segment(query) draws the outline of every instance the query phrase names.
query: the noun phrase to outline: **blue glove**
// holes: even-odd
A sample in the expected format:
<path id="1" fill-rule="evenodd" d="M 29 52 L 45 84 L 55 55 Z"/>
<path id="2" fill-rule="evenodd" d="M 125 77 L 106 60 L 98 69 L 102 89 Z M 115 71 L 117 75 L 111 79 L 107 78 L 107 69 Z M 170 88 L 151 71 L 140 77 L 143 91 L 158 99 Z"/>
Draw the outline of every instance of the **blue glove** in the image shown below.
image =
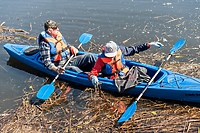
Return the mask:
<path id="1" fill-rule="evenodd" d="M 150 44 L 149 42 L 150 46 L 155 46 L 160 48 L 165 45 L 161 44 L 163 43 L 157 42 L 150 42 Z"/>
<path id="2" fill-rule="evenodd" d="M 92 76 L 91 79 L 93 85 L 98 85 L 98 80 L 97 76 Z"/>

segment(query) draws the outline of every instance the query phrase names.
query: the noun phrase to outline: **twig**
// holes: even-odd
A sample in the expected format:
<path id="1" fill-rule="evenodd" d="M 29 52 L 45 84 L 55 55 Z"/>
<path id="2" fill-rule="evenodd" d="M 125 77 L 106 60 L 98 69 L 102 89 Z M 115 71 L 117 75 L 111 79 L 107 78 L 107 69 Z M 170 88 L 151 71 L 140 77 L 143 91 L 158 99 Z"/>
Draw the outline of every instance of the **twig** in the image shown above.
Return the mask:
<path id="1" fill-rule="evenodd" d="M 146 31 L 147 24 L 146 26 L 145 24 L 145 28 L 144 26 L 142 33 L 145 33 Z"/>
<path id="2" fill-rule="evenodd" d="M 2 22 L 0 26 L 2 27 L 5 23 L 6 22 Z"/>
<path id="3" fill-rule="evenodd" d="M 32 31 L 32 23 L 30 23 L 30 31 Z"/>
<path id="4" fill-rule="evenodd" d="M 168 23 L 178 20 L 180 20 L 185 17 L 176 18 L 175 20 L 172 16 L 171 19 L 172 17 L 172 20 L 165 22 Z"/>
<path id="5" fill-rule="evenodd" d="M 1 64 L 0 66 L 1 68 L 7 72 L 8 72 Z"/>
<path id="6" fill-rule="evenodd" d="M 131 38 L 131 37 L 127 39 L 122 42 L 124 44 L 128 42 Z"/>

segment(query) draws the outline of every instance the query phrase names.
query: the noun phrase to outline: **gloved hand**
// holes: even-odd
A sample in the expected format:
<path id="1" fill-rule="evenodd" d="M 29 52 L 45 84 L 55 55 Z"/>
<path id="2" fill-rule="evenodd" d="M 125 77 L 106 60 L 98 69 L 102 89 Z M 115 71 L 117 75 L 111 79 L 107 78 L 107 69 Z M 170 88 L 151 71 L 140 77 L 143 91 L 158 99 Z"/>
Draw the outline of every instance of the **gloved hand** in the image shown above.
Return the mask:
<path id="1" fill-rule="evenodd" d="M 72 55 L 76 55 L 78 53 L 78 49 L 73 46 L 70 46 L 70 51 Z"/>
<path id="2" fill-rule="evenodd" d="M 150 44 L 149 42 L 150 46 L 155 46 L 160 48 L 165 45 L 161 44 L 163 43 L 157 42 L 150 42 Z"/>
<path id="3" fill-rule="evenodd" d="M 66 70 L 62 67 L 56 67 L 52 69 L 59 74 L 63 74 L 65 71 Z"/>
<path id="4" fill-rule="evenodd" d="M 98 85 L 98 80 L 97 76 L 92 76 L 91 79 L 93 85 Z"/>

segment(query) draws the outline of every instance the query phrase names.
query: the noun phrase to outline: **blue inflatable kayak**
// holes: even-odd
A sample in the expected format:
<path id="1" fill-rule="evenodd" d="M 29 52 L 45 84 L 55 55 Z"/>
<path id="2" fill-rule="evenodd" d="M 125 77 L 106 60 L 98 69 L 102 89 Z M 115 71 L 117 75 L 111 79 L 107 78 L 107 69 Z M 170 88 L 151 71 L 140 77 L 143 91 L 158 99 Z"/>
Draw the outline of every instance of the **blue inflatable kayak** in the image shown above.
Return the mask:
<path id="1" fill-rule="evenodd" d="M 161 99 L 166 100 L 171 100 L 189 102 L 196 103 L 200 103 L 200 79 L 194 78 L 189 76 L 174 72 L 164 69 L 162 69 L 156 77 L 153 83 L 149 86 L 147 90 L 144 94 L 144 97 L 149 98 Z M 10 56 L 11 57 L 33 68 L 48 74 L 48 75 L 53 76 L 58 75 L 54 72 L 46 69 L 41 62 L 40 57 L 37 46 L 33 46 L 8 43 L 4 45 L 4 48 Z M 65 73 L 60 75 L 59 78 L 66 81 L 72 82 L 90 87 L 93 87 L 92 83 L 88 79 L 88 78 L 87 74 L 83 73 L 79 73 L 68 70 L 66 70 Z M 107 79 L 108 78 L 99 77 L 99 80 L 102 84 L 102 89 L 115 92 L 119 92 L 113 80 Z M 129 60 L 126 60 L 126 64 L 129 66 L 134 66 L 132 65 L 141 66 L 147 68 L 149 76 L 153 76 L 159 68 L 158 67 L 140 63 Z M 128 89 L 123 92 L 124 93 L 130 94 L 138 96 L 143 90 L 146 87 L 147 83 L 141 83 L 136 86 L 132 88 Z M 79 54 L 84 54 L 84 52 L 79 52 Z"/>

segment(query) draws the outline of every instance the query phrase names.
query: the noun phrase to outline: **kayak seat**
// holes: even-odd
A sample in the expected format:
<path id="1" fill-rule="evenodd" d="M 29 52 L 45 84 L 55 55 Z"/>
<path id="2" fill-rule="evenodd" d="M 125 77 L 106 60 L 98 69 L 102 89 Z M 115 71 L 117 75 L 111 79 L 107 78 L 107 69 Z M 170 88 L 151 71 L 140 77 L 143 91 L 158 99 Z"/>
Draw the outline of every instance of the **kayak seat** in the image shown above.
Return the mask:
<path id="1" fill-rule="evenodd" d="M 31 47 L 27 48 L 24 52 L 25 55 L 31 55 L 35 54 L 39 52 L 39 47 Z"/>

